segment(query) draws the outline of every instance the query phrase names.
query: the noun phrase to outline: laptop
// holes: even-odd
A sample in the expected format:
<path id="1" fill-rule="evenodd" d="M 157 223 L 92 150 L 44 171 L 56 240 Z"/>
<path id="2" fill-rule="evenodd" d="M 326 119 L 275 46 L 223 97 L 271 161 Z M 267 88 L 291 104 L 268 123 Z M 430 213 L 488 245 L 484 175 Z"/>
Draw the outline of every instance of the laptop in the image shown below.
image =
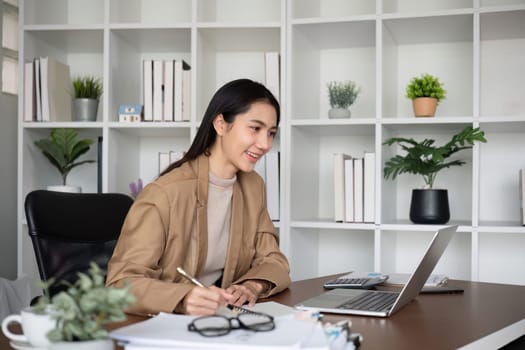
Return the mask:
<path id="1" fill-rule="evenodd" d="M 312 310 L 331 313 L 357 315 L 384 317 L 389 317 L 415 298 L 419 294 L 457 229 L 457 225 L 452 226 L 445 226 L 437 231 L 428 246 L 426 251 L 418 265 L 406 284 L 400 292 L 383 291 L 350 289 L 334 289 L 295 305 L 298 309 Z"/>

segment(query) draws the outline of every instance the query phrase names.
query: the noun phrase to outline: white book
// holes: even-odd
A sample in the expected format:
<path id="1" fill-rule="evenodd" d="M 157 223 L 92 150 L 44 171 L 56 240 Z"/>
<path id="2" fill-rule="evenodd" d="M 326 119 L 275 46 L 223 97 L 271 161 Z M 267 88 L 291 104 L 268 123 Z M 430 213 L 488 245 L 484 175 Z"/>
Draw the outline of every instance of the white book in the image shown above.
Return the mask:
<path id="1" fill-rule="evenodd" d="M 162 60 L 154 60 L 153 63 L 153 121 L 163 121 L 163 95 L 164 75 L 163 71 L 164 69 Z"/>
<path id="2" fill-rule="evenodd" d="M 158 152 L 158 174 L 162 173 L 170 164 L 170 153 L 168 152 Z"/>
<path id="3" fill-rule="evenodd" d="M 153 121 L 153 64 L 152 60 L 143 60 L 143 96 L 144 100 L 143 102 L 144 106 L 144 110 L 143 112 L 145 121 Z"/>
<path id="4" fill-rule="evenodd" d="M 334 177 L 334 220 L 337 222 L 343 222 L 345 219 L 345 159 L 351 159 L 351 156 L 343 153 L 335 153 L 334 156 L 333 179 Z"/>
<path id="5" fill-rule="evenodd" d="M 40 57 L 40 86 L 41 108 L 41 113 L 42 121 L 46 122 L 50 122 L 49 109 L 49 102 L 47 85 L 48 77 L 48 57 Z"/>
<path id="6" fill-rule="evenodd" d="M 349 222 L 354 222 L 355 213 L 354 212 L 354 188 L 353 183 L 354 179 L 353 168 L 353 159 L 345 159 L 344 162 L 344 220 L 342 221 Z"/>
<path id="7" fill-rule="evenodd" d="M 72 120 L 72 86 L 69 66 L 50 57 L 46 57 L 45 60 L 41 60 L 42 84 L 41 83 L 42 93 L 42 108 L 43 120 L 55 122 L 67 122 Z"/>
<path id="8" fill-rule="evenodd" d="M 174 96 L 173 92 L 174 84 L 174 60 L 167 60 L 163 62 L 164 66 L 164 90 L 163 121 L 173 121 L 173 114 Z"/>
<path id="9" fill-rule="evenodd" d="M 31 62 L 24 62 L 24 85 L 23 108 L 23 120 L 26 122 L 30 122 L 36 120 L 36 114 L 35 105 L 34 101 L 36 96 L 35 94 L 34 73 L 34 64 L 31 60 Z"/>
<path id="10" fill-rule="evenodd" d="M 265 85 L 272 93 L 279 102 L 280 100 L 280 57 L 278 52 L 265 52 Z"/>
<path id="11" fill-rule="evenodd" d="M 36 98 L 36 108 L 37 116 L 36 120 L 39 121 L 43 121 L 42 118 L 42 112 L 41 85 L 40 63 L 40 58 L 35 58 L 33 62 L 34 62 L 35 70 L 35 82 L 36 90 L 35 88 Z"/>
<path id="12" fill-rule="evenodd" d="M 176 60 L 174 68 L 175 72 L 174 87 L 174 121 L 183 121 L 183 106 L 182 108 L 183 102 L 183 70 L 190 70 L 190 66 L 183 60 Z"/>
<path id="13" fill-rule="evenodd" d="M 369 152 L 365 152 L 364 157 L 364 202 L 363 221 L 369 223 L 375 222 L 375 178 L 376 174 L 375 169 L 375 153 Z"/>
<path id="14" fill-rule="evenodd" d="M 190 121 L 191 117 L 191 70 L 183 70 L 183 74 L 182 97 L 182 121 Z"/>
<path id="15" fill-rule="evenodd" d="M 364 190 L 363 176 L 364 166 L 364 162 L 363 158 L 353 158 L 354 174 L 354 222 L 363 222 L 363 212 Z"/>
<path id="16" fill-rule="evenodd" d="M 269 215 L 272 221 L 278 221 L 280 218 L 280 198 L 279 193 L 280 193 L 279 152 L 268 152 L 266 155 L 265 173 L 266 179 L 266 191 L 267 207 Z"/>
<path id="17" fill-rule="evenodd" d="M 521 223 L 524 227 L 525 225 L 525 207 L 524 209 L 525 203 L 524 204 L 525 198 L 525 169 L 520 169 L 520 177 L 519 181 L 520 185 L 520 201 L 521 219 Z"/>

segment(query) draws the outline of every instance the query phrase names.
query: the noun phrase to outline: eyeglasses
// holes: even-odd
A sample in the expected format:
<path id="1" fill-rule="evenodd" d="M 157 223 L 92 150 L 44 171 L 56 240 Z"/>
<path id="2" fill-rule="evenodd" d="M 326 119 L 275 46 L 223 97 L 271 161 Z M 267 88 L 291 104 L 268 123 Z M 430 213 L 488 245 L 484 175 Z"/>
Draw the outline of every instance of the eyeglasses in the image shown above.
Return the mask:
<path id="1" fill-rule="evenodd" d="M 249 312 L 244 312 L 235 317 L 226 317 L 221 315 L 205 316 L 194 319 L 188 326 L 188 331 L 198 332 L 200 335 L 208 337 L 222 336 L 228 334 L 231 330 L 238 329 L 245 329 L 257 332 L 271 331 L 276 327 L 272 316 L 262 313 L 247 311 Z"/>

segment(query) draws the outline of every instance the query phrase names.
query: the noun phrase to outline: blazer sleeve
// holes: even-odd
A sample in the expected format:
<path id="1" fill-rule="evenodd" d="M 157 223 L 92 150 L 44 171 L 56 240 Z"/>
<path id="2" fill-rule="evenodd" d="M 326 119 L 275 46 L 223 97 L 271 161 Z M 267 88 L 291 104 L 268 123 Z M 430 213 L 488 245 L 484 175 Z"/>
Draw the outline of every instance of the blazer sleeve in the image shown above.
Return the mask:
<path id="1" fill-rule="evenodd" d="M 171 280 L 162 280 L 162 269 L 158 263 L 165 251 L 169 218 L 169 201 L 166 194 L 156 184 L 149 184 L 140 194 L 130 209 L 124 223 L 112 257 L 109 261 L 106 284 L 110 286 L 122 287 L 128 282 L 132 293 L 136 298 L 136 303 L 129 308 L 127 312 L 144 315 L 155 314 L 162 312 L 172 313 L 178 304 L 193 287 L 185 283 L 175 283 Z"/>

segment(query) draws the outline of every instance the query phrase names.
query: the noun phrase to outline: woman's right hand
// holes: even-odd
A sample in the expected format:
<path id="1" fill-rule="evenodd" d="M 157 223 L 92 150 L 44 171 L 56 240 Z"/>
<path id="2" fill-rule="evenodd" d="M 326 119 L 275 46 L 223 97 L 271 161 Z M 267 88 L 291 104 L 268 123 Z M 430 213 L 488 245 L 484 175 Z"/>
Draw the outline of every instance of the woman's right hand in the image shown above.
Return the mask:
<path id="1" fill-rule="evenodd" d="M 195 286 L 185 297 L 182 302 L 183 304 L 183 313 L 189 315 L 202 315 L 202 316 L 215 314 L 219 306 L 223 306 L 227 305 L 232 297 L 232 295 L 223 289 L 214 286 L 206 287 Z"/>

